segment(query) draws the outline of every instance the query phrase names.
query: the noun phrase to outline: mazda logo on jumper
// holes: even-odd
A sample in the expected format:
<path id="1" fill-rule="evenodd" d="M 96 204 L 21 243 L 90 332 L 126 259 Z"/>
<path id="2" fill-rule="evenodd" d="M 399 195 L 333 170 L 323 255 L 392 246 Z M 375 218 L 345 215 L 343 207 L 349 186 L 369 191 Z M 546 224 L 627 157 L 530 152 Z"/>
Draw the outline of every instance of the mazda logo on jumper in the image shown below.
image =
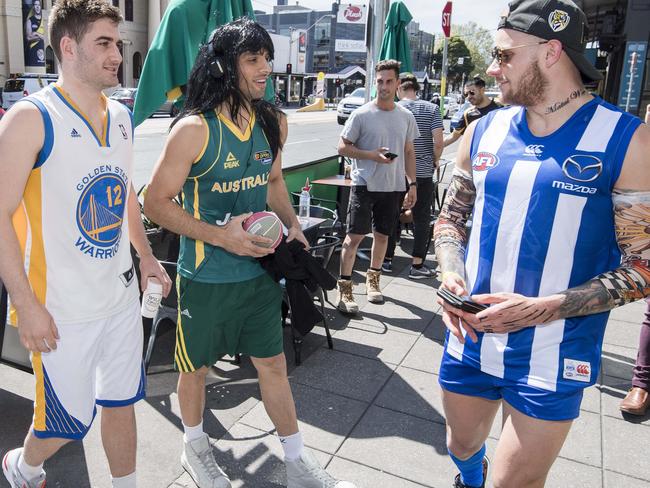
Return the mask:
<path id="1" fill-rule="evenodd" d="M 572 155 L 565 160 L 562 166 L 562 170 L 565 176 L 575 181 L 582 182 L 590 182 L 595 180 L 601 175 L 603 168 L 603 164 L 601 160 L 594 156 L 586 155 Z"/>

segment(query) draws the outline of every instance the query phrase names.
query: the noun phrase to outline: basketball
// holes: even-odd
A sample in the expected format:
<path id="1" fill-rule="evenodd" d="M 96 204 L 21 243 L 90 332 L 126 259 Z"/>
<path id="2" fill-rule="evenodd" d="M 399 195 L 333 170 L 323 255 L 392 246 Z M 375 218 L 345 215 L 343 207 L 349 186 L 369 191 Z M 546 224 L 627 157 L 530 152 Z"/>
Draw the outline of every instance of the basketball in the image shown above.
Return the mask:
<path id="1" fill-rule="evenodd" d="M 265 244 L 258 244 L 263 247 L 269 247 L 275 249 L 281 241 L 283 234 L 283 227 L 281 222 L 275 213 L 263 211 L 254 213 L 244 221 L 243 226 L 244 230 L 252 234 L 272 239 L 273 243 L 269 245 Z"/>

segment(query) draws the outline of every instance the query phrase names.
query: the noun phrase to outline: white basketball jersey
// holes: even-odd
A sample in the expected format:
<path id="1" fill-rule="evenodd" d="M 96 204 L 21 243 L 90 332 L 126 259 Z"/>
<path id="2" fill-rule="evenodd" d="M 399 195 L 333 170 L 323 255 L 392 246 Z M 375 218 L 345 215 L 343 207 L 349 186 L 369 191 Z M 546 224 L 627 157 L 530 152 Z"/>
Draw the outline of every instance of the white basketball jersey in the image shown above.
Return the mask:
<path id="1" fill-rule="evenodd" d="M 44 144 L 27 182 L 21 204 L 14 216 L 13 222 L 23 254 L 24 266 L 34 293 L 52 315 L 56 323 L 84 322 L 113 315 L 131 303 L 139 295 L 130 250 L 127 216 L 127 208 L 133 160 L 133 127 L 130 112 L 119 103 L 105 98 L 106 116 L 102 134 L 97 134 L 87 118 L 64 91 L 55 84 L 23 100 L 34 104 L 42 114 L 45 131 Z M 12 323 L 17 318 L 12 313 Z"/>

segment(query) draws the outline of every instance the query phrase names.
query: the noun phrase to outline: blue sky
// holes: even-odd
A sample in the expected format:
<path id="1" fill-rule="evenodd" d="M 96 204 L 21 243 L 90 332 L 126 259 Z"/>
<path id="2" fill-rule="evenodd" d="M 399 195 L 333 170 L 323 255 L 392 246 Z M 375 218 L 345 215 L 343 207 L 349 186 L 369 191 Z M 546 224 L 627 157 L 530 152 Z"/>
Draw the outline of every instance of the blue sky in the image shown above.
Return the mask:
<path id="1" fill-rule="evenodd" d="M 506 7 L 509 0 L 457 0 L 452 3 L 452 24 L 461 24 L 472 21 L 490 30 L 495 30 L 498 22 L 499 15 Z M 420 23 L 420 28 L 428 32 L 437 33 L 441 32 L 441 12 L 447 0 L 404 0 L 415 20 Z M 299 0 L 300 5 L 318 10 L 326 10 L 330 8 L 333 0 Z M 253 0 L 254 8 L 271 12 L 276 0 Z M 347 3 L 360 4 L 365 2 L 358 0 L 347 1 L 343 0 L 340 3 Z M 297 0 L 289 0 L 288 4 L 295 4 Z"/>

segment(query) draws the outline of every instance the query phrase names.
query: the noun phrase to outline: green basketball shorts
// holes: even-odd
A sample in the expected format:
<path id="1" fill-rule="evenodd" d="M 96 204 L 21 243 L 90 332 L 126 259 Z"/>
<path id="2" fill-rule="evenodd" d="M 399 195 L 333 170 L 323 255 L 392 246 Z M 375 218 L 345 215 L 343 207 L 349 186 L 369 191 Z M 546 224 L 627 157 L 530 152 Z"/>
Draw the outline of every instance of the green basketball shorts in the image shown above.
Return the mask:
<path id="1" fill-rule="evenodd" d="M 239 353 L 260 358 L 266 358 L 280 354 L 283 350 L 283 339 L 281 321 L 281 310 L 282 294 L 281 287 L 266 273 L 249 281 L 223 284 L 205 283 L 190 280 L 179 276 L 177 282 L 179 301 L 178 319 L 176 333 L 175 368 L 182 372 L 192 372 L 204 366 L 210 366 L 225 354 L 233 355 Z"/>

